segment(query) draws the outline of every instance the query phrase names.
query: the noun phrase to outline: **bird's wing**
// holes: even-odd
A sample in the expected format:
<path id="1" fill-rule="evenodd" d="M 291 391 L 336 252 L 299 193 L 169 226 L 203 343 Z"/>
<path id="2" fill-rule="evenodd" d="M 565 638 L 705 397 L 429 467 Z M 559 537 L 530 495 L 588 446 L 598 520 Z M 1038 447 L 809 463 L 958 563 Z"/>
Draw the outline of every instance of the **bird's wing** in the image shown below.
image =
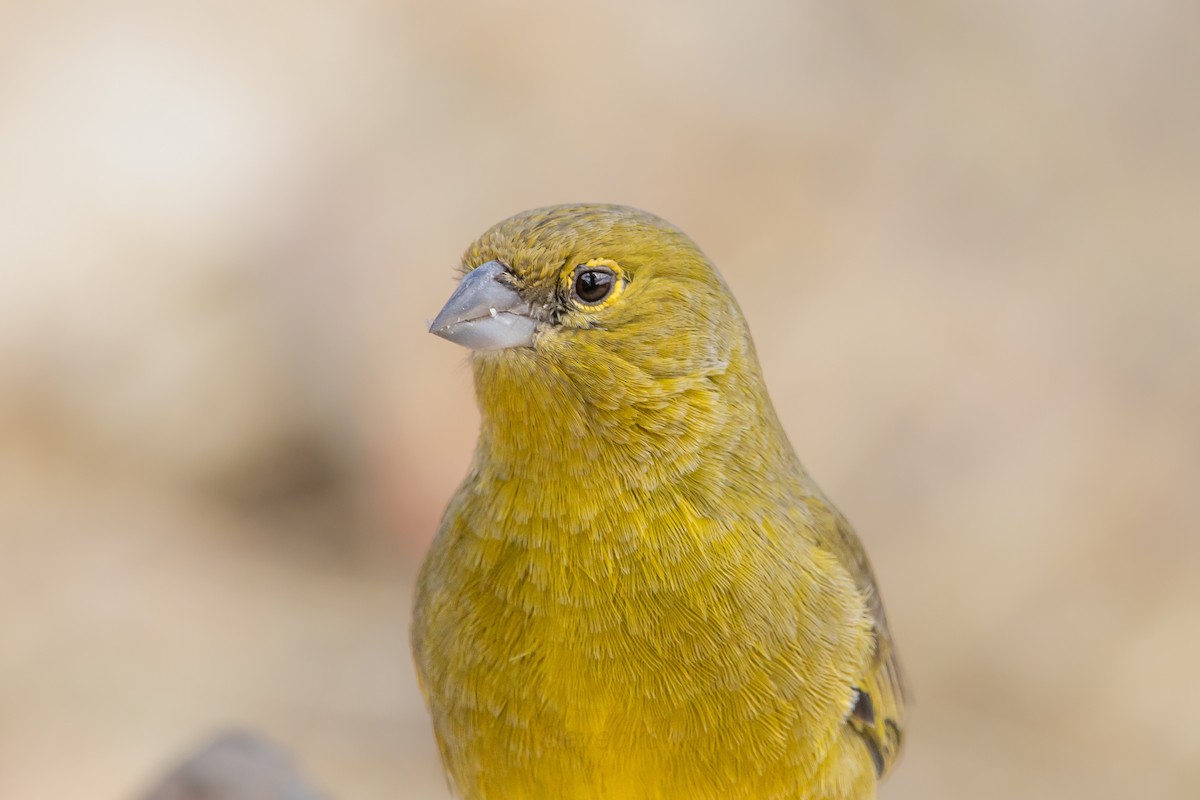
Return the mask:
<path id="1" fill-rule="evenodd" d="M 846 722 L 865 742 L 871 754 L 879 777 L 885 775 L 896 762 L 900 753 L 905 713 L 905 689 L 899 663 L 873 573 L 863 547 L 847 520 L 835 510 L 826 545 L 836 553 L 846 568 L 853 576 L 868 605 L 872 621 L 873 651 L 864 674 L 856 688 L 859 693 Z"/>

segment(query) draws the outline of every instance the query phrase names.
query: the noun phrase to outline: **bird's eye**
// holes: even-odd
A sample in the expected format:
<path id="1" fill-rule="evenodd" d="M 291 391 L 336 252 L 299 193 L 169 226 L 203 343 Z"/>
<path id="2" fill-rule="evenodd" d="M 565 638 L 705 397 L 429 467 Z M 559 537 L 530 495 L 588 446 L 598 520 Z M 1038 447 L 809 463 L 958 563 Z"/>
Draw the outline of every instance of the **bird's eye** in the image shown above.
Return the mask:
<path id="1" fill-rule="evenodd" d="M 581 265 L 575 270 L 573 289 L 575 296 L 581 301 L 587 304 L 596 304 L 605 299 L 612 291 L 616 283 L 616 277 L 610 269 L 603 267 Z"/>

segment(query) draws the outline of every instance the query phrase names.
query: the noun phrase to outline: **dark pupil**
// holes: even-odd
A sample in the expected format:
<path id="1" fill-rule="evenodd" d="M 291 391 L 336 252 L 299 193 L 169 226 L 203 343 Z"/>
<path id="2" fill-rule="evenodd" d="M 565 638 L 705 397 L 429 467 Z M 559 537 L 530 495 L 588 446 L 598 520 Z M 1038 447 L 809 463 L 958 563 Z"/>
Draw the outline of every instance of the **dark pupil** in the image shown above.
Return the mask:
<path id="1" fill-rule="evenodd" d="M 608 272 L 593 270 L 589 270 L 578 273 L 575 283 L 575 292 L 582 301 L 592 303 L 602 300 L 610 291 L 614 277 Z"/>

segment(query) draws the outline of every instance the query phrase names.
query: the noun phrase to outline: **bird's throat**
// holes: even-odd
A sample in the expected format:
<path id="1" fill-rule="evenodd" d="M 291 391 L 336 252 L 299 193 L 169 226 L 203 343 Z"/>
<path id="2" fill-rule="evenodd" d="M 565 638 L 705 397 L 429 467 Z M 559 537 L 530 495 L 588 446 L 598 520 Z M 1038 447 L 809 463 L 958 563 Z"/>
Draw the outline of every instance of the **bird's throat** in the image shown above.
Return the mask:
<path id="1" fill-rule="evenodd" d="M 804 475 L 775 417 L 757 374 L 740 381 L 737 375 L 665 382 L 614 379 L 591 371 L 580 375 L 546 362 L 529 350 L 490 354 L 475 360 L 477 394 L 482 416 L 476 465 L 488 473 L 477 478 L 514 483 L 542 498 L 563 498 L 575 515 L 595 497 L 631 505 L 653 493 L 683 488 L 687 494 L 717 502 L 730 485 L 747 475 L 768 473 L 793 486 Z M 552 501 L 543 501 L 538 513 L 553 513 Z"/>

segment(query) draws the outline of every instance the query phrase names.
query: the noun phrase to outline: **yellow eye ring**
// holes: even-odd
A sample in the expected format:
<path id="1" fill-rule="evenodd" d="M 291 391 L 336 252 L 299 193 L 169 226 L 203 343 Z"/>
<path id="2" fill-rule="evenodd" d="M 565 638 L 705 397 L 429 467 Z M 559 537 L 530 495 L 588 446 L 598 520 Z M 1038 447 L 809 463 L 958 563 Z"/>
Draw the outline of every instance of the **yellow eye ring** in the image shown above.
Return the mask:
<path id="1" fill-rule="evenodd" d="M 566 281 L 565 292 L 580 310 L 593 311 L 606 307 L 616 300 L 623 290 L 626 280 L 623 271 L 618 264 L 610 259 L 597 258 L 578 265 L 569 273 L 565 275 Z"/>

